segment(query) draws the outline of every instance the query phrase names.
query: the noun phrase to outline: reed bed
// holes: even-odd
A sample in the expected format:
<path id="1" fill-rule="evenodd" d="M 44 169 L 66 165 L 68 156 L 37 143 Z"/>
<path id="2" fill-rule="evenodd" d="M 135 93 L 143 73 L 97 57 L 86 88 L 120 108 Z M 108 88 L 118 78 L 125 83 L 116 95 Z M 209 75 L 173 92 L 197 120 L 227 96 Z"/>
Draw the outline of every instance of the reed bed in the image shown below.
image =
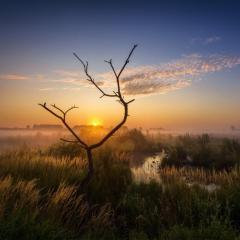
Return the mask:
<path id="1" fill-rule="evenodd" d="M 77 184 L 81 180 L 84 170 L 86 163 L 84 159 L 79 158 L 75 158 L 71 159 L 67 157 L 57 157 L 52 156 L 44 155 L 35 150 L 29 151 L 30 150 L 21 151 L 16 151 L 4 153 L 0 155 L 0 176 L 5 176 L 10 175 L 14 178 L 18 178 L 27 180 L 38 179 L 37 184 L 41 187 L 47 188 L 54 187 L 56 188 L 60 182 L 65 182 L 71 184 Z"/>
<path id="2" fill-rule="evenodd" d="M 196 239 L 223 240 L 239 240 L 240 218 L 240 169 L 237 165 L 227 169 L 218 169 L 195 166 L 165 166 L 159 169 L 159 175 L 162 181 L 158 182 L 151 181 L 138 183 L 132 180 L 130 165 L 132 151 L 115 151 L 119 143 L 115 140 L 117 145 L 113 149 L 109 144 L 94 152 L 95 175 L 92 181 L 84 193 L 79 192 L 78 186 L 85 172 L 86 163 L 84 154 L 73 146 L 55 145 L 45 149 L 28 148 L 0 153 L 0 239 L 9 240 L 19 239 L 24 240 L 36 239 L 41 240 L 96 240 L 100 239 L 105 240 L 175 240 L 179 239 L 186 240 Z M 199 185 L 217 184 L 221 188 L 211 192 Z M 135 131 L 131 136 L 132 142 L 139 140 Z M 153 148 L 160 152 L 162 146 L 156 143 Z M 135 150 L 144 142 L 141 135 L 139 146 L 135 145 Z M 234 146 L 235 142 L 229 146 Z"/>
<path id="3" fill-rule="evenodd" d="M 38 188 L 35 179 L 29 181 L 13 179 L 10 175 L 0 179 L 0 216 L 1 222 L 6 222 L 17 217 L 20 214 L 24 217 L 22 218 L 28 225 L 30 221 L 38 222 L 47 221 L 53 225 L 70 232 L 77 236 L 86 230 L 97 231 L 101 231 L 111 225 L 113 211 L 108 203 L 101 206 L 95 205 L 91 207 L 86 200 L 84 195 L 76 195 L 77 188 L 61 182 L 57 190 L 49 189 L 47 193 Z"/>
<path id="4" fill-rule="evenodd" d="M 194 183 L 207 184 L 205 185 L 211 184 L 215 184 L 221 186 L 223 186 L 235 184 L 239 184 L 240 182 L 240 168 L 236 167 L 228 171 L 226 170 L 217 171 L 213 169 L 214 170 L 207 170 L 203 168 L 198 168 L 184 167 L 180 168 L 172 167 L 164 167 L 166 168 L 161 168 L 159 169 L 159 173 L 163 182 L 168 182 L 181 181 L 187 183 Z"/>

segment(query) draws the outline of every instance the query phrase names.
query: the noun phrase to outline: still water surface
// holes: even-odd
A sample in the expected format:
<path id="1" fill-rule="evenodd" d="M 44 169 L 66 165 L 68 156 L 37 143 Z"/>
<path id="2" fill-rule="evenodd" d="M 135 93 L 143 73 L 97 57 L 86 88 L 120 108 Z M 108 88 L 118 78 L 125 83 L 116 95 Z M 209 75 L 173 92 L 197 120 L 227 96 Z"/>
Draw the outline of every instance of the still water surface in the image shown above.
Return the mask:
<path id="1" fill-rule="evenodd" d="M 141 158 L 140 164 L 136 164 L 136 161 L 133 161 L 132 165 L 131 163 L 131 169 L 133 176 L 134 180 L 137 182 L 148 182 L 152 180 L 154 180 L 158 182 L 161 182 L 161 180 L 158 170 L 161 164 L 162 160 L 165 156 L 165 152 L 164 151 L 155 154 L 151 156 L 144 156 L 142 160 Z M 137 157 L 140 158 L 140 156 Z"/>
<path id="2" fill-rule="evenodd" d="M 157 182 L 162 184 L 164 187 L 164 183 L 162 181 L 161 176 L 159 173 L 159 169 L 161 165 L 163 158 L 167 156 L 164 150 L 163 151 L 155 154 L 151 156 L 135 156 L 136 159 L 133 158 L 133 161 L 130 167 L 133 175 L 134 181 L 138 183 L 142 182 L 147 183 L 153 180 Z M 200 187 L 208 191 L 209 192 L 213 192 L 221 188 L 220 187 L 220 186 L 213 183 L 207 184 L 203 184 L 199 182 L 186 182 L 186 184 L 190 187 L 194 186 L 196 184 Z"/>

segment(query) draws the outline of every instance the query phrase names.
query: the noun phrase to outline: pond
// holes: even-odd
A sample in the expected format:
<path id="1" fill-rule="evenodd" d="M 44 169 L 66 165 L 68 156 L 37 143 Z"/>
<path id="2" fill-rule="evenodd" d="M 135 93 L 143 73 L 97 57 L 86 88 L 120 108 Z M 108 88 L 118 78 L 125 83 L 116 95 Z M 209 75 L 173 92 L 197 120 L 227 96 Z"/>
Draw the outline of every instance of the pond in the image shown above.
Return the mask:
<path id="1" fill-rule="evenodd" d="M 165 156 L 165 151 L 161 151 L 163 152 L 156 153 L 153 155 L 149 156 L 145 155 L 141 155 L 139 154 L 134 156 L 131 163 L 131 169 L 133 176 L 134 180 L 137 182 L 148 182 L 152 180 L 154 180 L 161 183 L 161 179 L 158 171 L 161 164 L 162 160 Z"/>
<path id="2" fill-rule="evenodd" d="M 162 181 L 161 176 L 159 173 L 159 169 L 161 165 L 162 161 L 166 156 L 166 152 L 163 150 L 162 152 L 156 153 L 152 155 L 135 154 L 133 157 L 130 165 L 134 181 L 138 183 L 142 182 L 147 183 L 148 183 L 153 180 L 157 182 L 162 184 L 164 187 L 164 183 Z M 215 184 L 215 183 L 204 184 L 200 182 L 190 182 L 182 178 L 189 187 L 191 187 L 195 185 L 197 185 L 201 188 L 207 190 L 209 193 L 214 192 L 219 189 L 220 189 L 220 186 Z"/>

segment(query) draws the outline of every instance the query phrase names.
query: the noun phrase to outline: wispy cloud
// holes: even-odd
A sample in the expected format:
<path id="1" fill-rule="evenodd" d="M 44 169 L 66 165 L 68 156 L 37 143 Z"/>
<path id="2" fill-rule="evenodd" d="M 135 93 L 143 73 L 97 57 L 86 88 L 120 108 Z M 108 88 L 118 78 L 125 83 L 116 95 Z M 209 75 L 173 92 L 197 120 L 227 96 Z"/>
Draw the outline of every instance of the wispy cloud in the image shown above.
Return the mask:
<path id="1" fill-rule="evenodd" d="M 219 36 L 208 36 L 210 37 L 200 38 L 202 37 L 193 38 L 191 39 L 191 43 L 194 44 L 199 44 L 206 45 L 218 42 L 222 40 L 223 39 Z"/>
<path id="2" fill-rule="evenodd" d="M 208 44 L 220 41 L 221 39 L 221 37 L 217 36 L 214 36 L 206 38 L 204 42 L 206 43 L 204 44 Z"/>
<path id="3" fill-rule="evenodd" d="M 40 88 L 39 91 L 78 91 L 82 89 L 78 87 L 60 87 L 58 88 Z"/>
<path id="4" fill-rule="evenodd" d="M 85 80 L 86 78 L 82 72 L 78 71 L 60 70 L 54 70 L 52 73 L 51 77 L 49 77 L 48 81 L 54 83 L 54 82 L 61 83 L 68 83 L 78 85 L 85 85 Z"/>
<path id="5" fill-rule="evenodd" d="M 184 88 L 191 85 L 193 81 L 202 78 L 207 74 L 224 70 L 229 69 L 240 64 L 240 57 L 232 56 L 227 56 L 213 55 L 206 57 L 199 55 L 195 54 L 193 55 L 185 56 L 182 58 L 167 64 L 156 66 L 145 66 L 137 67 L 126 70 L 121 81 L 122 87 L 123 92 L 127 95 L 142 95 L 159 94 L 164 93 L 175 90 Z M 107 85 L 112 77 L 111 73 L 104 73 L 99 76 L 105 81 L 103 82 Z"/>
<path id="6" fill-rule="evenodd" d="M 14 80 L 19 81 L 24 80 L 28 80 L 32 79 L 30 77 L 25 75 L 11 74 L 7 74 L 5 75 L 0 75 L 0 80 Z"/>
<path id="7" fill-rule="evenodd" d="M 53 88 L 41 88 L 38 90 L 43 91 L 51 91 L 56 89 Z"/>
<path id="8" fill-rule="evenodd" d="M 122 91 L 126 95 L 142 95 L 140 96 L 146 95 L 161 94 L 189 87 L 193 82 L 204 78 L 207 74 L 226 70 L 234 67 L 240 64 L 240 56 L 234 56 L 216 55 L 204 56 L 197 54 L 193 54 L 184 56 L 181 58 L 171 62 L 164 64 L 152 66 L 140 66 L 126 69 L 122 75 L 121 82 Z M 43 91 L 77 91 L 85 87 L 93 87 L 86 79 L 86 77 L 83 72 L 75 71 L 58 70 L 53 72 L 50 74 L 40 75 L 35 75 L 34 79 L 39 79 L 44 85 L 38 90 Z M 105 73 L 92 74 L 99 85 L 109 91 L 111 91 L 117 86 L 112 72 L 103 72 Z M 7 75 L 0 75 L 0 79 L 9 80 L 26 80 L 33 79 L 33 76 L 29 76 L 14 74 L 9 74 Z"/>

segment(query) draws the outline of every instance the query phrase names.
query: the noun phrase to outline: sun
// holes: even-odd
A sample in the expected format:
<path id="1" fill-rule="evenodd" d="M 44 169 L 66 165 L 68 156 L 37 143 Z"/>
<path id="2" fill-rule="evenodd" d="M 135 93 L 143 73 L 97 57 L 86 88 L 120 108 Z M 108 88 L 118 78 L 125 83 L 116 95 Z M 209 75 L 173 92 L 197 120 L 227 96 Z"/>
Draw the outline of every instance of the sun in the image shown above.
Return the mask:
<path id="1" fill-rule="evenodd" d="M 92 119 L 91 121 L 91 125 L 95 127 L 96 127 L 101 125 L 101 121 L 98 119 Z"/>

